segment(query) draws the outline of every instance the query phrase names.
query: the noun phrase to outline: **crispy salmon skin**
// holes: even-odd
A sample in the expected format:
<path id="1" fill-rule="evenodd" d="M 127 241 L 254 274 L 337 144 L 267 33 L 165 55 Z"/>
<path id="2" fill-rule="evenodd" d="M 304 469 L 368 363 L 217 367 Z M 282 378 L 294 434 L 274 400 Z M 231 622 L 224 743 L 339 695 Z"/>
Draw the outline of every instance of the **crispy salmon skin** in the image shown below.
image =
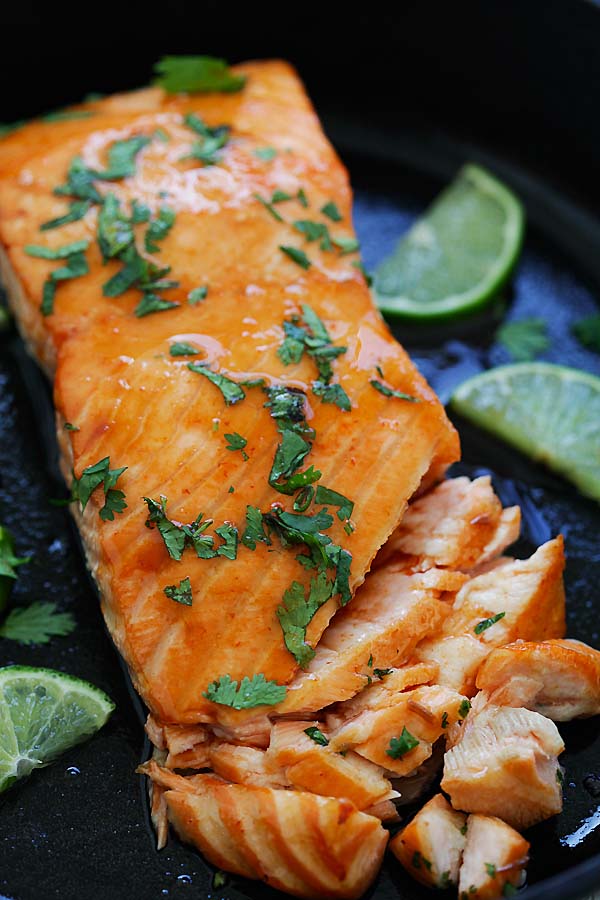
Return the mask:
<path id="1" fill-rule="evenodd" d="M 439 402 L 377 314 L 356 261 L 347 173 L 324 136 L 295 73 L 281 61 L 241 65 L 248 84 L 235 94 L 167 95 L 157 87 L 88 104 L 89 116 L 55 123 L 32 122 L 0 143 L 0 234 L 3 272 L 18 323 L 32 351 L 53 378 L 64 469 L 69 480 L 108 458 L 111 471 L 127 467 L 113 484 L 99 483 L 78 518 L 89 563 L 100 590 L 105 618 L 138 689 L 161 723 L 235 722 L 257 712 L 219 705 L 203 695 L 216 679 L 260 676 L 284 686 L 300 668 L 277 613 L 293 581 L 307 590 L 315 574 L 295 560 L 301 546 L 286 546 L 276 535 L 252 548 L 242 542 L 248 506 L 267 513 L 274 503 L 291 513 L 294 496 L 275 490 L 268 481 L 283 430 L 265 391 L 277 385 L 304 392 L 302 418 L 311 452 L 303 464 L 321 472 L 319 483 L 353 502 L 351 526 L 330 504 L 312 502 L 307 517 L 327 508 L 334 521 L 320 532 L 352 557 L 345 600 L 362 581 L 376 553 L 397 526 L 409 500 L 430 471 L 438 473 L 458 456 L 458 440 Z M 199 558 L 189 534 L 181 558 L 173 558 L 158 526 L 170 521 L 179 539 L 184 525 L 208 521 L 209 558 Z M 57 269 L 80 264 L 73 257 L 52 259 L 31 252 L 31 245 L 56 251 L 82 241 L 85 272 L 73 277 L 58 274 L 53 288 L 44 288 Z M 316 645 L 342 599 L 332 594 L 310 622 L 305 655 Z M 81 218 L 41 230 L 88 196 L 82 168 L 95 192 Z M 279 350 L 293 323 L 309 341 L 286 356 Z M 125 494 L 111 521 L 103 506 L 111 489 Z M 311 352 L 320 339 L 306 318 L 312 311 L 327 333 L 319 353 Z M 136 280 L 127 279 L 139 258 L 155 267 Z M 130 226 L 135 232 L 134 249 L 118 250 Z M 187 347 L 187 355 L 172 355 L 172 345 Z M 115 296 L 115 278 L 124 280 L 126 288 Z M 154 519 L 150 515 L 143 497 L 155 502 Z M 328 565 L 326 576 L 332 581 L 336 566 Z"/>

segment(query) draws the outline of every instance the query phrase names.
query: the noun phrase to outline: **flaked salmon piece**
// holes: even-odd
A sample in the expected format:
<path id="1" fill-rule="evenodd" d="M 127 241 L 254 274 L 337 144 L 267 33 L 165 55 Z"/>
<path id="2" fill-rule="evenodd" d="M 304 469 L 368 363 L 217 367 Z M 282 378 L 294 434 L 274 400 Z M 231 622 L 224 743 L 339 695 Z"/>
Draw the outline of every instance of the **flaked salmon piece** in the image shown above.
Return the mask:
<path id="1" fill-rule="evenodd" d="M 388 846 L 410 875 L 425 886 L 443 889 L 458 885 L 460 864 L 466 841 L 466 815 L 454 810 L 442 794 L 437 794 L 420 809 L 408 825 L 392 839 Z"/>
<path id="2" fill-rule="evenodd" d="M 474 695 L 476 691 L 475 683 L 478 670 L 489 652 L 489 648 L 473 634 L 457 634 L 425 639 L 415 648 L 415 657 L 426 664 L 436 666 L 439 673 L 437 679 L 439 683 L 452 688 L 460 693 L 470 697 Z"/>
<path id="3" fill-rule="evenodd" d="M 579 641 L 571 640 L 549 640 L 540 642 L 519 641 L 493 651 L 487 658 L 477 674 L 477 687 L 487 694 L 491 703 L 501 706 L 527 707 L 555 721 L 568 721 L 575 718 L 584 718 L 600 714 L 600 652 Z"/>
<path id="4" fill-rule="evenodd" d="M 393 800 L 383 800 L 364 810 L 365 814 L 374 816 L 387 825 L 391 825 L 396 824 L 401 821 L 396 805 Z"/>
<path id="5" fill-rule="evenodd" d="M 449 610 L 447 604 L 439 599 L 444 588 L 423 585 L 425 576 L 419 574 L 409 575 L 383 568 L 369 576 L 352 602 L 338 614 L 321 639 L 313 659 L 305 671 L 299 674 L 289 686 L 287 697 L 276 710 L 280 714 L 302 711 L 316 711 L 334 702 L 350 698 L 367 685 L 373 669 L 400 665 L 410 657 L 418 641 L 439 629 Z M 442 573 L 437 583 L 431 571 L 427 576 L 427 584 L 446 584 L 446 576 Z"/>
<path id="6" fill-rule="evenodd" d="M 271 728 L 271 721 L 267 715 L 249 716 L 245 719 L 240 719 L 237 715 L 237 711 L 224 708 L 222 712 L 220 724 L 211 726 L 215 736 L 227 742 L 247 744 L 259 748 L 266 749 L 269 744 Z"/>
<path id="7" fill-rule="evenodd" d="M 391 558 L 403 559 L 404 567 L 416 570 L 425 570 L 435 566 L 468 570 L 477 565 L 489 544 L 496 535 L 503 507 L 492 489 L 490 476 L 483 476 L 472 481 L 466 477 L 459 477 L 446 480 L 410 504 L 400 524 L 377 557 L 378 562 L 384 562 Z"/>
<path id="8" fill-rule="evenodd" d="M 223 742 L 211 743 L 209 751 L 210 766 L 216 774 L 225 779 L 234 783 L 254 785 L 259 787 L 282 788 L 290 787 L 291 783 L 281 767 L 273 765 L 273 761 L 268 757 L 266 751 L 257 748 Z"/>
<path id="9" fill-rule="evenodd" d="M 335 240 L 352 240 L 351 197 L 347 174 L 324 135 L 296 74 L 284 62 L 247 63 L 235 70 L 248 76 L 247 86 L 237 94 L 166 95 L 161 89 L 98 102 L 91 117 L 55 125 L 34 122 L 9 137 L 0 150 L 0 239 L 3 274 L 18 323 L 31 349 L 54 379 L 63 469 L 68 478 L 108 457 L 112 468 L 127 466 L 116 488 L 125 492 L 127 508 L 108 522 L 98 518 L 105 492 L 97 489 L 78 519 L 90 567 L 100 589 L 106 622 L 146 703 L 159 721 L 177 724 L 224 721 L 226 709 L 203 696 L 212 681 L 228 674 L 234 681 L 260 673 L 282 685 L 290 681 L 299 667 L 284 643 L 277 610 L 293 580 L 308 588 L 312 575 L 275 538 L 273 546 L 238 547 L 237 558 L 200 559 L 189 547 L 181 561 L 170 557 L 157 529 L 143 527 L 149 513 L 141 497 L 168 498 L 167 515 L 178 523 L 192 523 L 199 514 L 244 533 L 247 505 L 269 511 L 273 502 L 293 502 L 268 484 L 279 435 L 261 387 L 244 387 L 244 399 L 229 405 L 218 387 L 168 351 L 173 342 L 191 342 L 199 351 L 193 359 L 232 381 L 262 378 L 267 386 L 284 384 L 307 392 L 306 419 L 316 433 L 309 461 L 322 475 L 319 483 L 353 501 L 354 532 L 349 536 L 336 515 L 327 536 L 352 554 L 350 593 L 361 584 L 375 554 L 397 525 L 409 500 L 432 469 L 437 475 L 458 456 L 458 441 L 440 403 L 390 333 L 375 308 L 354 256 L 305 239 L 292 223 L 311 218 L 328 225 Z M 139 318 L 133 314 L 143 294 L 133 286 L 117 297 L 102 296 L 105 283 L 124 269 L 119 259 L 103 260 L 97 241 L 99 202 L 93 202 L 83 218 L 41 233 L 40 225 L 67 212 L 69 199 L 52 192 L 65 183 L 71 162 L 79 156 L 86 171 L 106 171 L 112 145 L 135 137 L 150 139 L 135 156 L 132 175 L 94 181 L 102 201 L 111 192 L 129 216 L 131 201 L 148 206 L 154 215 L 166 205 L 176 218 L 148 259 L 171 269 L 164 299 L 180 305 Z M 284 338 L 283 323 L 302 313 L 308 303 L 343 353 L 333 360 L 334 384 L 346 392 L 351 408 L 348 412 L 312 393 L 318 375 L 314 359 L 305 353 L 300 361 L 286 366 L 277 354 Z M 91 242 L 85 252 L 89 273 L 59 283 L 50 316 L 40 312 L 44 284 L 59 264 L 27 254 L 25 246 L 41 244 L 53 249 L 82 240 Z M 182 117 L 190 112 L 201 118 L 209 129 L 224 125 L 231 129 L 216 165 L 189 158 L 197 135 Z M 338 607 L 332 599 L 321 607 L 307 640 L 314 646 Z M 419 401 L 400 401 L 372 388 L 380 366 L 388 383 Z M 189 578 L 194 605 L 175 603 L 163 590 Z M 243 435 L 249 459 L 226 449 L 225 434 Z M 276 190 L 292 197 L 276 217 L 264 205 Z M 334 202 L 342 220 L 335 225 L 318 211 Z M 230 710 L 227 727 L 255 714 L 254 710 Z M 280 249 L 283 245 L 308 255 L 306 268 Z M 208 285 L 206 300 L 190 304 L 188 293 Z M 276 152 L 267 162 L 254 152 L 268 146 Z M 306 211 L 297 195 L 301 189 L 311 205 Z M 78 431 L 63 431 L 63 422 L 74 423 Z"/>
<path id="10" fill-rule="evenodd" d="M 284 721 L 274 724 L 267 759 L 273 766 L 283 770 L 286 776 L 295 788 L 309 791 L 320 795 L 348 799 L 359 809 L 363 810 L 379 802 L 392 798 L 395 794 L 382 768 L 351 752 L 343 756 L 322 743 L 318 743 L 307 734 L 317 728 L 317 740 L 326 742 L 325 726 L 317 722 L 303 722 Z"/>
<path id="11" fill-rule="evenodd" d="M 441 737 L 448 728 L 465 717 L 470 709 L 468 700 L 451 689 L 435 685 L 418 687 L 398 694 L 395 704 L 373 710 L 367 709 L 341 725 L 330 734 L 330 748 L 336 751 L 352 750 L 384 768 L 402 777 L 413 771 L 431 756 L 433 743 Z"/>
<path id="12" fill-rule="evenodd" d="M 564 564 L 563 538 L 560 536 L 540 547 L 527 561 L 501 558 L 485 565 L 483 571 L 466 582 L 456 596 L 451 614 L 446 617 L 439 635 L 424 640 L 415 648 L 415 657 L 423 661 L 437 663 L 439 667 L 438 681 L 468 696 L 473 696 L 476 690 L 475 681 L 479 667 L 492 649 L 519 639 L 530 640 L 561 637 L 565 634 L 565 599 L 562 575 Z"/>
<path id="13" fill-rule="evenodd" d="M 562 809 L 562 790 L 557 756 L 564 750 L 564 744 L 554 722 L 530 710 L 487 705 L 479 712 L 473 709 L 473 716 L 468 719 L 460 739 L 445 755 L 442 788 L 450 796 L 453 807 L 464 811 L 499 817 L 517 829 L 524 829 L 557 813 Z"/>
<path id="14" fill-rule="evenodd" d="M 458 888 L 460 897 L 466 896 L 475 900 L 493 900 L 510 895 L 508 885 L 515 889 L 521 887 L 525 880 L 525 869 L 528 861 L 529 843 L 514 829 L 497 817 L 474 814 L 468 817 L 467 824 L 466 844 L 463 855 Z"/>
<path id="15" fill-rule="evenodd" d="M 168 752 L 165 762 L 165 767 L 174 769 L 203 768 L 209 766 L 209 756 L 208 752 L 210 735 L 207 729 L 203 725 L 193 726 L 164 725 L 163 728 L 164 742 Z"/>
<path id="16" fill-rule="evenodd" d="M 490 540 L 483 550 L 471 572 L 476 575 L 482 567 L 496 559 L 509 547 L 518 540 L 521 528 L 521 511 L 519 505 L 502 509 L 495 531 Z"/>
<path id="17" fill-rule="evenodd" d="M 397 694 L 411 687 L 432 682 L 437 680 L 439 671 L 437 663 L 419 662 L 410 662 L 400 668 L 388 668 L 380 669 L 372 666 L 371 682 L 353 698 L 344 702 L 337 704 L 327 712 L 326 720 L 329 728 L 334 729 L 345 723 L 348 719 L 353 718 L 366 709 L 372 710 L 394 705 L 397 701 Z"/>
<path id="18" fill-rule="evenodd" d="M 316 898 L 359 898 L 376 875 L 389 837 L 377 818 L 358 811 L 349 801 L 323 797 L 306 792 L 278 790 L 227 783 L 211 777 L 195 776 L 192 789 L 170 789 L 165 794 L 170 821 L 181 838 L 195 845 L 212 864 L 231 872 L 267 882 L 271 886 L 299 897 Z"/>

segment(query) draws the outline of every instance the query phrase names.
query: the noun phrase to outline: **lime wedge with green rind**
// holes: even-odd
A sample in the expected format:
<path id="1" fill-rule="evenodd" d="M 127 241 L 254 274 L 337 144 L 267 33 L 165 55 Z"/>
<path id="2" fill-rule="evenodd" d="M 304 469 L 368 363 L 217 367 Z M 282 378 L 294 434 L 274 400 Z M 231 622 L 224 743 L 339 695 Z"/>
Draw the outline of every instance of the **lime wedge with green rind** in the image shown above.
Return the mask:
<path id="1" fill-rule="evenodd" d="M 379 265 L 374 277 L 374 297 L 380 309 L 388 316 L 423 322 L 431 322 L 465 315 L 481 308 L 494 298 L 510 276 L 519 256 L 524 232 L 524 213 L 520 201 L 503 183 L 479 166 L 468 164 L 461 169 L 454 180 L 437 198 L 400 241 L 392 255 Z"/>
<path id="2" fill-rule="evenodd" d="M 51 669 L 20 666 L 0 667 L 0 794 L 17 780 L 28 775 L 33 769 L 46 766 L 65 751 L 88 738 L 104 725 L 116 706 L 104 692 L 87 682 Z"/>
<path id="3" fill-rule="evenodd" d="M 498 367 L 471 378 L 458 387 L 451 398 L 451 407 L 471 422 L 514 446 L 535 461 L 541 462 L 576 485 L 583 494 L 600 501 L 600 378 L 583 371 L 543 362 L 528 362 Z"/>

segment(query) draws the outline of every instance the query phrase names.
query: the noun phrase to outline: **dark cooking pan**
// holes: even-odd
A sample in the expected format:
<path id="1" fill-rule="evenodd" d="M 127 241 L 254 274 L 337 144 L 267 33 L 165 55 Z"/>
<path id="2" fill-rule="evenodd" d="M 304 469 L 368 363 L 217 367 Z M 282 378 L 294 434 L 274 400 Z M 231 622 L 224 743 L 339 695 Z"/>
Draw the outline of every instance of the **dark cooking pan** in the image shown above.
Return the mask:
<path id="1" fill-rule="evenodd" d="M 146 38 L 135 24 L 122 23 L 119 33 L 103 34 L 109 23 L 57 29 L 27 8 L 20 23 L 3 27 L 1 121 L 21 118 L 74 101 L 87 92 L 130 88 L 148 80 L 153 60 L 164 53 L 209 52 L 235 60 L 256 56 L 286 56 L 299 67 L 332 140 L 349 168 L 356 193 L 355 219 L 367 268 L 371 269 L 465 159 L 481 162 L 509 183 L 525 201 L 529 225 L 523 256 L 506 304 L 516 316 L 539 315 L 548 321 L 553 345 L 544 358 L 600 373 L 600 357 L 582 349 L 570 335 L 569 322 L 595 311 L 600 297 L 600 114 L 600 8 L 591 2 L 514 2 L 448 4 L 403 4 L 395 13 L 371 3 L 368 11 L 292 8 L 228 9 L 204 3 L 200 12 L 185 5 L 160 13 L 171 21 Z M 16 599 L 55 599 L 75 614 L 78 626 L 74 634 L 31 649 L 1 641 L 0 662 L 50 666 L 85 678 L 107 691 L 118 705 L 112 720 L 96 737 L 4 796 L 0 806 L 0 895 L 15 900 L 91 900 L 178 897 L 273 898 L 281 896 L 262 885 L 231 878 L 223 888 L 211 889 L 212 873 L 196 852 L 172 838 L 162 853 L 155 852 L 143 785 L 132 772 L 149 751 L 142 730 L 144 714 L 107 636 L 67 513 L 47 503 L 59 493 L 49 388 L 13 333 L 0 338 L 0 520 L 14 532 L 20 551 L 36 558 L 16 587 Z M 515 551 L 520 556 L 561 530 L 567 541 L 568 634 L 600 647 L 600 509 L 568 485 L 459 420 L 464 460 L 455 470 L 472 474 L 490 472 L 504 504 L 520 502 L 524 515 L 523 537 Z M 531 857 L 525 894 L 528 900 L 581 897 L 600 887 L 600 722 L 593 719 L 560 727 L 567 744 L 564 813 L 530 830 Z M 464 377 L 509 359 L 493 339 L 495 311 L 481 322 L 433 335 L 395 330 L 443 400 Z M 369 896 L 377 900 L 417 900 L 428 895 L 389 858 Z"/>

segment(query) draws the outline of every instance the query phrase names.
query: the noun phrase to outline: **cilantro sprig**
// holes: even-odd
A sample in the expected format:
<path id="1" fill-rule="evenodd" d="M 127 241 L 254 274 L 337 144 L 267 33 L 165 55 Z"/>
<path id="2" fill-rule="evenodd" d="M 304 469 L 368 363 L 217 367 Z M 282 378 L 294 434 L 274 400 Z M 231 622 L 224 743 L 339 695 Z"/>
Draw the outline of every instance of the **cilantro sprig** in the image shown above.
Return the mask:
<path id="1" fill-rule="evenodd" d="M 400 738 L 392 737 L 385 753 L 393 759 L 400 759 L 419 745 L 420 741 L 408 731 L 404 726 Z"/>
<path id="2" fill-rule="evenodd" d="M 496 339 L 509 353 L 515 361 L 531 361 L 549 348 L 550 344 L 545 320 L 538 318 L 528 318 L 502 324 L 496 332 Z"/>
<path id="3" fill-rule="evenodd" d="M 167 498 L 161 494 L 159 501 L 147 497 L 143 498 L 149 510 L 145 525 L 151 529 L 156 526 L 170 557 L 179 561 L 188 547 L 194 550 L 198 558 L 211 559 L 219 556 L 234 560 L 237 555 L 238 532 L 234 525 L 227 523 L 215 528 L 215 532 L 222 541 L 220 545 L 215 546 L 214 536 L 206 534 L 207 529 L 214 523 L 214 519 L 205 519 L 202 512 L 189 524 L 179 523 L 169 518 L 166 511 Z"/>
<path id="4" fill-rule="evenodd" d="M 219 389 L 225 401 L 226 405 L 233 405 L 244 399 L 246 395 L 243 389 L 238 383 L 221 373 L 211 370 L 206 362 L 190 362 L 187 367 L 191 371 L 201 375 L 207 379 Z"/>
<path id="5" fill-rule="evenodd" d="M 244 677 L 239 684 L 228 675 L 221 676 L 209 685 L 203 696 L 211 702 L 229 707 L 238 710 L 252 708 L 264 705 L 272 706 L 284 700 L 286 693 L 286 687 L 274 681 L 268 681 L 263 673 L 252 675 L 252 678 Z"/>
<path id="6" fill-rule="evenodd" d="M 16 569 L 22 565 L 30 562 L 31 557 L 17 557 L 15 554 L 15 547 L 13 535 L 6 527 L 0 525 L 0 610 L 3 609 L 7 601 L 14 582 L 18 576 Z"/>
<path id="7" fill-rule="evenodd" d="M 25 607 L 17 607 L 12 610 L 0 626 L 0 637 L 25 645 L 36 644 L 47 644 L 53 636 L 65 636 L 69 634 L 75 629 L 76 625 L 74 618 L 70 612 L 58 612 L 55 602 L 35 602 Z"/>
<path id="8" fill-rule="evenodd" d="M 115 469 L 110 469 L 110 457 L 105 457 L 96 463 L 85 468 L 79 478 L 74 476 L 72 487 L 72 498 L 80 502 L 82 511 L 85 510 L 91 496 L 97 488 L 102 487 L 105 502 L 99 511 L 100 518 L 104 521 L 113 521 L 116 513 L 122 513 L 127 506 L 125 499 L 125 493 L 115 487 L 119 478 L 127 468 L 126 466 Z"/>
<path id="9" fill-rule="evenodd" d="M 246 76 L 233 74 L 225 60 L 213 57 L 202 56 L 165 56 L 154 65 L 155 83 L 169 93 L 178 93 L 185 92 L 194 93 L 223 92 L 228 93 L 240 91 L 246 83 Z"/>
<path id="10" fill-rule="evenodd" d="M 164 588 L 164 592 L 167 597 L 182 605 L 188 606 L 192 606 L 193 600 L 192 589 L 190 579 L 189 577 L 184 577 L 179 583 L 179 585 L 169 585 Z"/>

